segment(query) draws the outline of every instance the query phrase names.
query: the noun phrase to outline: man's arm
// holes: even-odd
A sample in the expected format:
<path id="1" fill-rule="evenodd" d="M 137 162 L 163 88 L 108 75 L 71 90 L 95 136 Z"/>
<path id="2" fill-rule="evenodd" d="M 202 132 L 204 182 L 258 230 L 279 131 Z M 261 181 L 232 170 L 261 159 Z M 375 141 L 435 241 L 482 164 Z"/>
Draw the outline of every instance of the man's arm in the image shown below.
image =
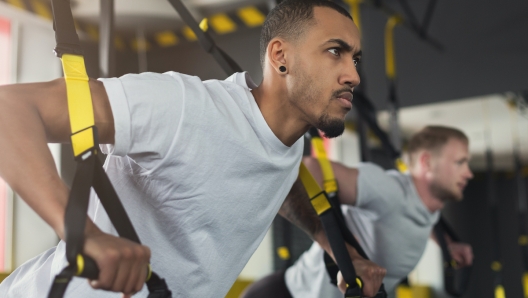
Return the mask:
<path id="1" fill-rule="evenodd" d="M 471 266 L 473 263 L 473 259 L 474 257 L 471 245 L 461 242 L 456 242 L 451 239 L 448 234 L 443 237 L 446 239 L 447 246 L 452 258 L 457 262 L 458 266 L 462 267 Z M 433 230 L 430 236 L 438 245 L 440 245 L 437 238 Z"/>
<path id="2" fill-rule="evenodd" d="M 298 179 L 293 185 L 291 190 L 278 213 L 303 230 L 326 251 L 333 259 L 334 257 L 320 219 L 311 205 L 310 201 L 301 181 Z M 363 292 L 365 296 L 370 297 L 376 294 L 386 273 L 386 270 L 369 261 L 362 258 L 353 247 L 346 245 L 351 257 L 357 275 L 361 277 L 364 283 Z M 345 282 L 341 280 L 339 286 L 342 292 L 345 290 Z"/>
<path id="3" fill-rule="evenodd" d="M 343 165 L 339 163 L 331 162 L 332 168 L 333 169 L 335 178 L 337 181 L 339 189 L 338 191 L 339 199 L 342 204 L 355 205 L 357 198 L 357 188 L 358 170 L 354 168 L 350 168 Z M 312 157 L 304 157 L 303 162 L 308 169 L 321 187 L 323 187 L 323 177 L 321 168 L 319 164 L 318 160 Z"/>
<path id="4" fill-rule="evenodd" d="M 49 142 L 69 143 L 70 130 L 65 83 L 64 79 L 59 79 L 49 82 L 0 86 L 0 175 L 56 232 L 64 240 L 64 216 L 69 190 L 60 178 L 47 144 Z M 93 283 L 94 287 L 122 292 L 129 294 L 140 290 L 143 284 L 150 252 L 147 247 L 135 244 L 127 240 L 118 238 L 103 233 L 88 219 L 86 231 L 84 252 L 96 261 L 100 269 L 99 281 Z M 101 82 L 91 80 L 89 84 L 92 95 L 95 121 L 99 132 L 100 143 L 114 143 L 114 126 L 112 113 L 104 86 Z"/>

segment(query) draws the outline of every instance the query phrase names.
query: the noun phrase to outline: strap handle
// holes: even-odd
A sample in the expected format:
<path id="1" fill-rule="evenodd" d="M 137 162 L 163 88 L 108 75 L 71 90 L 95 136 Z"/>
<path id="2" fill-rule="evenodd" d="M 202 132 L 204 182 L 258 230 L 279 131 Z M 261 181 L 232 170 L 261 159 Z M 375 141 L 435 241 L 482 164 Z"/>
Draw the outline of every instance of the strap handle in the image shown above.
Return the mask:
<path id="1" fill-rule="evenodd" d="M 319 214 L 325 230 L 339 231 L 336 236 L 327 235 L 333 251 L 336 255 L 336 249 L 341 249 L 340 246 L 332 246 L 331 236 L 341 239 L 336 241 L 350 244 L 365 259 L 369 260 L 366 254 L 346 225 L 344 217 L 341 211 L 338 195 L 338 186 L 331 163 L 327 157 L 326 151 L 324 147 L 323 141 L 317 129 L 311 128 L 309 133 L 314 154 L 322 169 L 324 185 L 324 192 L 319 186 L 313 177 L 309 172 L 300 174 L 301 179 L 311 199 L 318 192 L 324 193 L 330 206 L 329 216 L 332 220 L 323 220 L 323 217 Z M 335 257 L 339 264 L 348 264 L 343 262 L 349 262 L 351 269 L 346 266 L 336 265 L 326 252 L 323 258 L 333 284 L 338 283 L 335 279 L 337 272 L 340 268 L 347 285 L 351 285 L 350 280 L 354 280 L 353 274 L 357 285 L 358 283 L 360 290 L 362 287 L 362 280 L 357 276 L 351 261 L 348 261 L 344 258 L 338 259 L 337 254 Z M 387 295 L 382 284 L 376 297 L 386 297 Z M 345 251 L 340 253 L 346 254 L 350 260 L 345 244 Z M 344 276 L 349 269 L 351 272 L 347 274 L 349 277 L 348 279 Z M 344 297 L 352 297 L 347 292 Z M 305 167 L 302 163 L 301 167 Z M 305 175 L 310 177 L 302 177 Z M 328 222 L 325 226 L 325 221 Z"/>
<path id="2" fill-rule="evenodd" d="M 52 0 L 54 26 L 57 44 L 55 52 L 61 59 L 65 76 L 71 132 L 71 140 L 74 156 L 78 163 L 77 168 L 65 213 L 65 225 L 66 257 L 69 264 L 55 279 L 47 297 L 63 297 L 72 276 L 80 276 L 94 279 L 98 278 L 98 269 L 96 263 L 90 258 L 82 254 L 84 245 L 84 234 L 90 191 L 93 186 L 103 205 L 120 236 L 135 242 L 140 243 L 139 239 L 97 156 L 98 152 L 97 130 L 95 126 L 92 100 L 83 55 L 75 28 L 69 0 Z M 150 297 L 171 297 L 171 293 L 164 281 L 151 271 L 149 265 L 149 275 L 147 284 L 151 293 Z"/>
<path id="3" fill-rule="evenodd" d="M 449 236 L 454 241 L 459 242 L 459 238 L 442 216 L 433 229 L 442 252 L 444 268 L 444 288 L 449 294 L 455 297 L 460 297 L 464 295 L 469 285 L 472 268 L 471 266 L 459 267 L 455 259 L 453 259 L 448 247 L 445 235 Z"/>
<path id="4" fill-rule="evenodd" d="M 324 229 L 337 262 L 340 266 L 341 271 L 347 285 L 347 292 L 352 292 L 360 297 L 361 293 L 361 284 L 356 280 L 357 276 L 356 272 L 354 268 L 344 240 L 341 234 L 340 229 L 331 211 L 332 207 L 328 199 L 326 192 L 319 187 L 317 183 L 304 164 L 302 162 L 299 171 L 299 176 L 308 194 L 312 206 L 322 221 Z"/>

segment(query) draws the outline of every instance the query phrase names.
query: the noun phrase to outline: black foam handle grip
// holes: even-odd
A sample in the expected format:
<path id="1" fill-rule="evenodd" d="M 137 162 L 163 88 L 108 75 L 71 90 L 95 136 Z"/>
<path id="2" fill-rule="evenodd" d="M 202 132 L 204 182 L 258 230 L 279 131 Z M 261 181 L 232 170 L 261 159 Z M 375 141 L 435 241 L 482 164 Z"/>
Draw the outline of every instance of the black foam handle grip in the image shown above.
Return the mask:
<path id="1" fill-rule="evenodd" d="M 94 280 L 98 279 L 99 272 L 99 268 L 97 266 L 96 262 L 91 258 L 83 254 L 81 254 L 81 255 L 83 259 L 83 269 L 79 276 L 82 277 Z M 80 265 L 78 260 L 77 269 Z"/>

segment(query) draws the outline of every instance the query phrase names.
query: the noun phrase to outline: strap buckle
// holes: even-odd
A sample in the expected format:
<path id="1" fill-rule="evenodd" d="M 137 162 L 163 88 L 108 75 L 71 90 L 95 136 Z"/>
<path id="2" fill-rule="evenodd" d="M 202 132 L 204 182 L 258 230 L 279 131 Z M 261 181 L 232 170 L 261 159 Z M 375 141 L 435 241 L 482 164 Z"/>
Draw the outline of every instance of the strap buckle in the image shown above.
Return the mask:
<path id="1" fill-rule="evenodd" d="M 55 54 L 58 58 L 62 58 L 62 54 L 66 54 L 83 55 L 83 51 L 79 44 L 58 43 L 54 49 Z"/>
<path id="2" fill-rule="evenodd" d="M 81 130 L 71 134 L 70 138 L 74 157 L 76 161 L 82 161 L 88 158 L 93 155 L 97 155 L 99 142 L 98 141 L 98 136 L 97 127 L 94 125 Z"/>

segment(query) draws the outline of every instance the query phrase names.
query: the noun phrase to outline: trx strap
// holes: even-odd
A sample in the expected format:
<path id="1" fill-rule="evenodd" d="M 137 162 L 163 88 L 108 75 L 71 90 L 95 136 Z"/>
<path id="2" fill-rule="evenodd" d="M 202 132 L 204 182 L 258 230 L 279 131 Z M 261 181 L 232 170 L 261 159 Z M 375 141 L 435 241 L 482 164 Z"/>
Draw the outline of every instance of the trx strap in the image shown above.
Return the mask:
<path id="1" fill-rule="evenodd" d="M 522 278 L 522 282 L 524 293 L 524 297 L 527 298 L 528 296 L 528 232 L 526 226 L 528 218 L 527 217 L 527 205 L 526 184 L 525 179 L 522 172 L 522 166 L 518 150 L 516 150 L 515 155 L 515 175 L 516 193 L 518 202 L 519 222 L 519 233 L 518 244 L 520 248 L 523 261 L 523 268 L 524 272 Z"/>
<path id="2" fill-rule="evenodd" d="M 226 74 L 230 75 L 236 72 L 242 72 L 241 68 L 235 61 L 216 45 L 213 39 L 207 34 L 206 30 L 202 30 L 200 26 L 180 0 L 168 0 L 173 7 L 178 13 L 184 22 L 189 26 L 196 36 L 199 42 L 202 47 L 207 53 L 211 54 L 218 64 L 219 64 Z"/>
<path id="3" fill-rule="evenodd" d="M 401 138 L 401 134 L 398 123 L 399 104 L 396 92 L 396 65 L 394 39 L 394 30 L 396 26 L 402 22 L 402 18 L 397 15 L 393 15 L 387 21 L 385 29 L 385 53 L 386 75 L 389 82 L 389 100 L 390 122 L 390 133 L 392 144 L 399 153 L 402 149 Z M 401 172 L 405 172 L 407 168 L 404 163 L 399 157 L 395 157 L 396 162 L 395 163 L 396 168 Z"/>
<path id="4" fill-rule="evenodd" d="M 489 105 L 489 101 L 487 100 L 482 102 L 483 104 L 483 115 L 485 126 L 484 133 L 486 146 L 487 148 L 485 153 L 487 169 L 486 170 L 487 188 L 486 197 L 491 220 L 491 234 L 492 260 L 490 266 L 493 273 L 493 278 L 494 298 L 506 298 L 505 290 L 502 284 L 502 261 L 500 247 L 499 224 L 499 213 L 497 201 L 496 185 L 494 177 L 494 168 L 492 148 L 491 130 Z"/>
<path id="5" fill-rule="evenodd" d="M 368 257 L 355 238 L 347 227 L 341 210 L 339 200 L 337 196 L 338 187 L 333 172 L 330 161 L 326 157 L 326 153 L 322 141 L 315 127 L 310 131 L 313 148 L 316 155 L 321 166 L 324 178 L 324 190 L 320 188 L 316 181 L 302 163 L 299 175 L 313 206 L 320 218 L 336 260 L 337 266 L 329 255 L 325 253 L 324 259 L 327 271 L 333 284 L 337 284 L 337 272 L 340 270 L 347 285 L 346 297 L 362 297 L 362 280 L 357 276 L 353 265 L 346 247 L 346 243 L 354 247 L 361 257 L 368 260 Z M 383 283 L 375 297 L 380 298 L 387 297 Z"/>
<path id="6" fill-rule="evenodd" d="M 492 252 L 492 257 L 491 268 L 493 271 L 494 279 L 493 277 L 494 295 L 495 298 L 505 298 L 505 291 L 502 282 L 502 266 L 499 236 L 499 218 L 497 201 L 496 196 L 496 189 L 495 180 L 493 176 L 493 158 L 491 149 L 486 149 L 487 169 L 487 183 L 488 187 L 487 194 L 487 199 L 489 208 L 491 215 L 491 220 Z"/>
<path id="7" fill-rule="evenodd" d="M 98 158 L 98 152 L 97 130 L 94 124 L 94 117 L 90 90 L 81 47 L 75 29 L 70 7 L 69 0 L 52 0 L 54 26 L 57 44 L 55 52 L 62 62 L 67 91 L 69 119 L 72 133 L 71 138 L 72 147 L 77 167 L 65 212 L 65 231 L 66 255 L 69 265 L 56 276 L 47 297 L 54 298 L 63 297 L 69 283 L 74 276 L 97 279 L 99 274 L 97 266 L 94 260 L 83 254 L 84 240 L 84 235 L 90 191 L 92 187 L 98 195 L 112 223 L 120 236 L 140 244 L 139 239 L 119 199 Z M 149 267 L 147 285 L 150 293 L 148 298 L 168 298 L 172 296 L 164 280 L 160 278 Z"/>
<path id="8" fill-rule="evenodd" d="M 394 30 L 397 25 L 403 23 L 403 18 L 398 15 L 392 15 L 387 21 L 385 29 L 385 54 L 386 76 L 389 82 L 389 100 L 390 122 L 390 132 L 392 144 L 399 152 L 402 148 L 401 139 L 401 134 L 398 123 L 399 104 L 396 91 L 396 76 L 397 78 L 394 37 Z M 449 237 L 454 241 L 459 241 L 453 230 L 448 226 L 441 216 L 440 219 L 433 229 L 439 244 L 442 251 L 444 267 L 444 289 L 450 294 L 456 297 L 462 296 L 465 292 L 468 286 L 471 266 L 462 267 L 458 267 L 456 261 L 451 257 L 445 237 L 449 230 Z M 395 167 L 402 173 L 407 171 L 407 166 L 399 156 L 395 160 Z"/>
<path id="9" fill-rule="evenodd" d="M 443 269 L 444 277 L 444 287 L 447 293 L 455 297 L 462 297 L 468 288 L 472 266 L 459 267 L 457 263 L 453 258 L 449 250 L 447 242 L 445 238 L 446 235 L 450 237 L 453 242 L 459 242 L 460 240 L 454 231 L 447 223 L 443 217 L 440 217 L 439 221 L 434 227 L 434 232 L 442 252 L 444 271 Z"/>
<path id="10" fill-rule="evenodd" d="M 521 253 L 521 257 L 523 261 L 523 271 L 522 281 L 524 297 L 528 298 L 528 238 L 527 223 L 528 219 L 527 214 L 527 205 L 526 182 L 523 176 L 522 165 L 520 153 L 521 152 L 518 128 L 517 102 L 513 101 L 508 101 L 513 120 L 511 124 L 512 128 L 513 143 L 514 147 L 513 154 L 514 158 L 516 195 L 518 204 L 519 228 L 519 234 L 518 243 Z"/>

